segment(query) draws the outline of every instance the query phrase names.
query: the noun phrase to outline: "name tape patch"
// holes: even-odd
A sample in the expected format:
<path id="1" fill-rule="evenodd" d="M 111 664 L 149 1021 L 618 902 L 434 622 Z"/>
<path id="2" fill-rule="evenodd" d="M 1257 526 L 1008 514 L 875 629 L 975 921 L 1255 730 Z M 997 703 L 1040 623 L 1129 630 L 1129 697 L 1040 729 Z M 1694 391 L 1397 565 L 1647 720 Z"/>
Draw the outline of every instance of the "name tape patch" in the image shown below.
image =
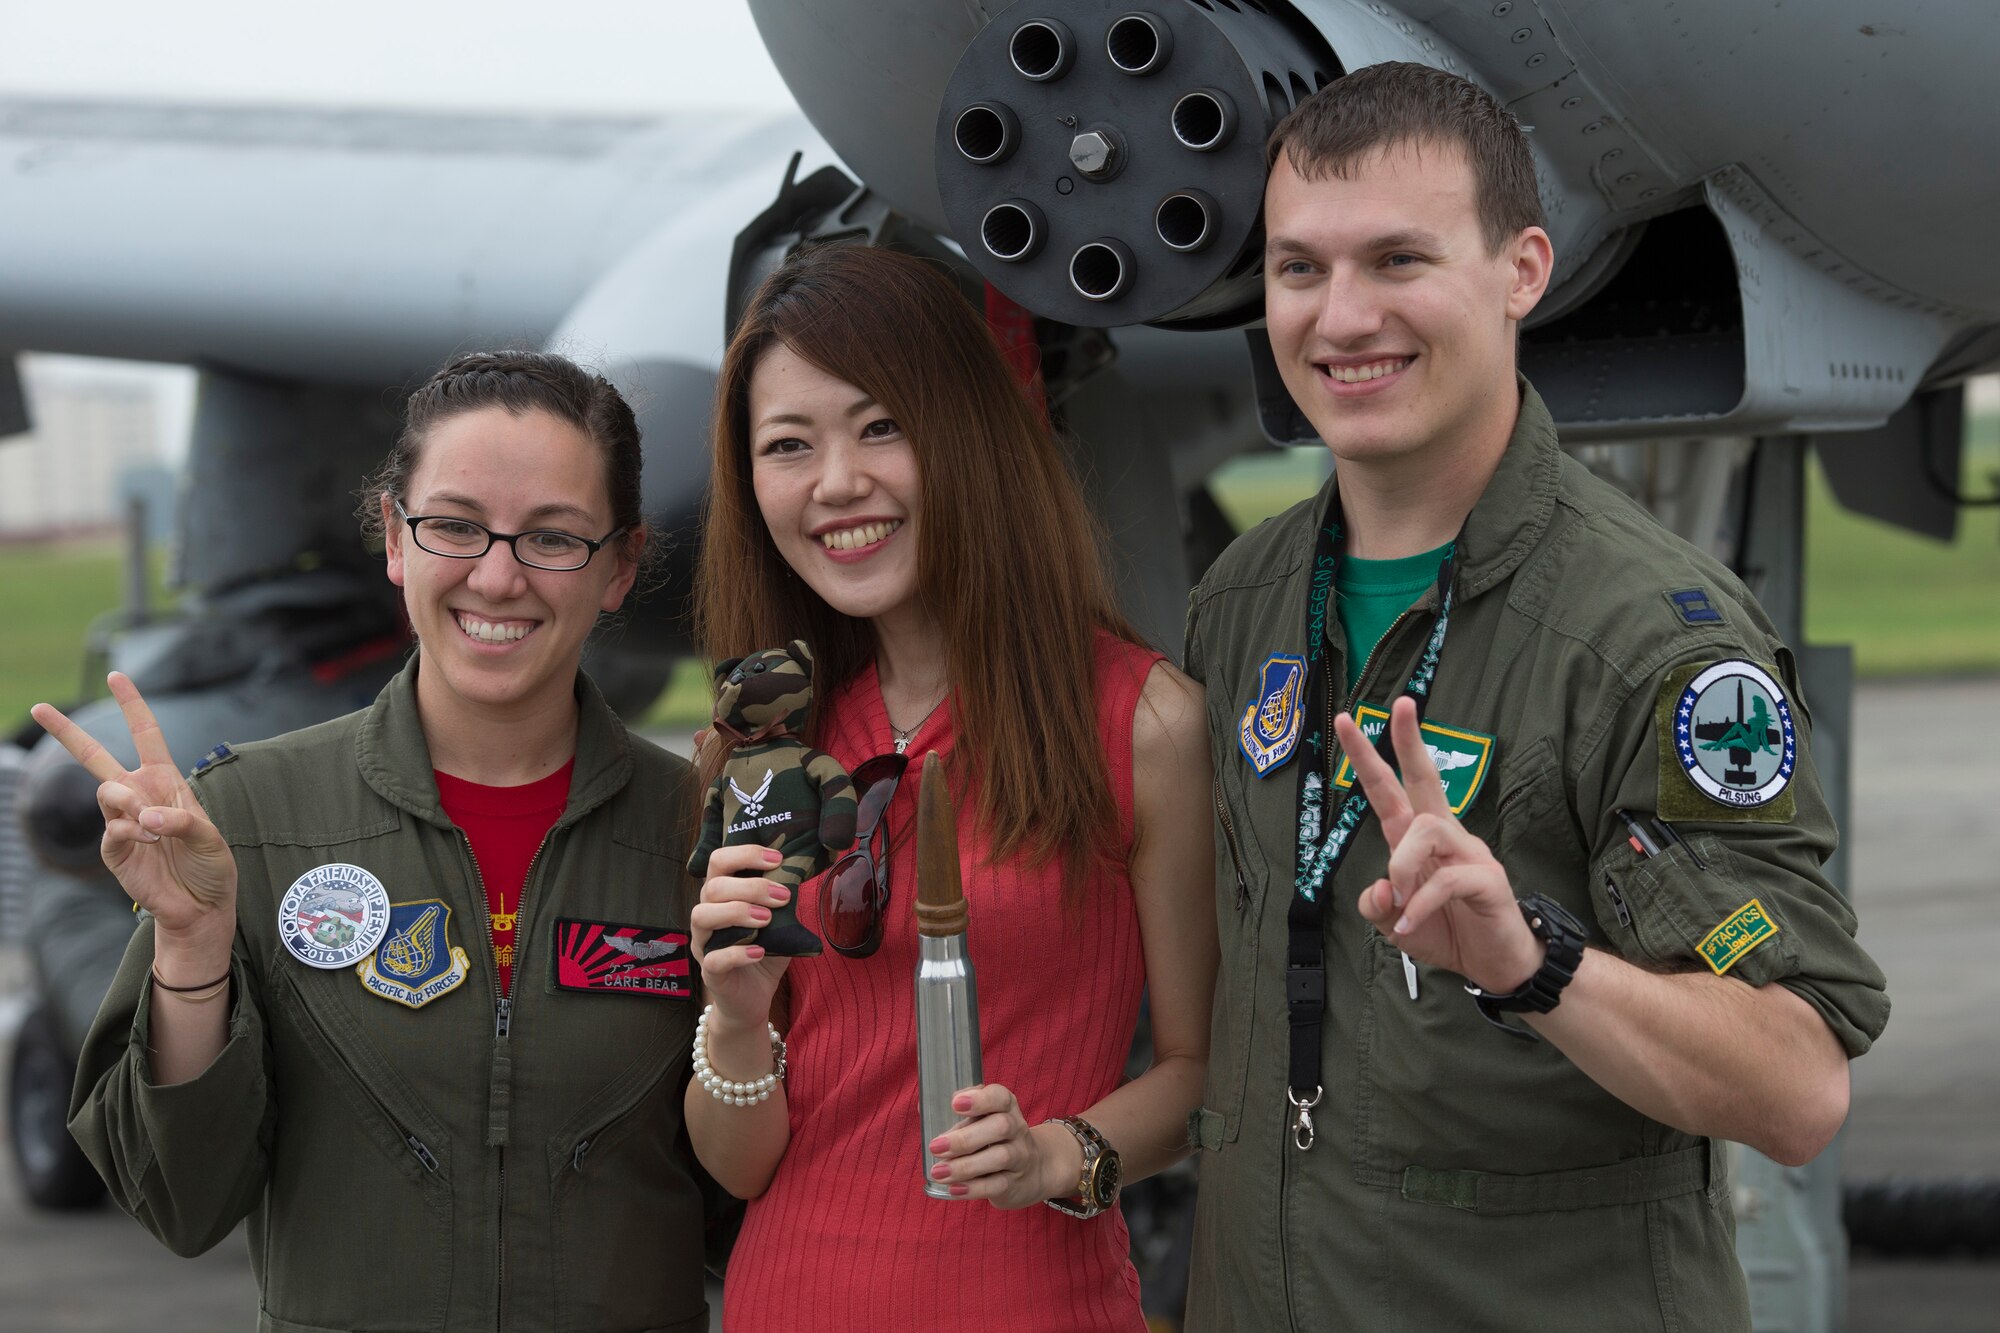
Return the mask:
<path id="1" fill-rule="evenodd" d="M 1698 950 L 1705 962 L 1718 976 L 1726 974 L 1739 960 L 1764 942 L 1779 933 L 1779 928 L 1766 911 L 1759 900 L 1753 899 L 1738 909 L 1699 942 Z"/>
<path id="2" fill-rule="evenodd" d="M 1425 745 L 1440 774 L 1453 815 L 1462 815 L 1476 797 L 1492 764 L 1497 739 L 1487 734 L 1425 720 L 1420 729 Z M 1369 743 L 1378 742 L 1390 719 L 1388 711 L 1364 703 L 1356 708 L 1353 716 Z M 1356 780 L 1351 764 L 1344 755 L 1333 779 L 1337 788 L 1351 788 Z"/>
<path id="3" fill-rule="evenodd" d="M 687 931 L 617 923 L 558 918 L 554 964 L 556 986 L 561 989 L 601 993 L 650 995 L 667 998 L 689 998 L 692 992 Z"/>

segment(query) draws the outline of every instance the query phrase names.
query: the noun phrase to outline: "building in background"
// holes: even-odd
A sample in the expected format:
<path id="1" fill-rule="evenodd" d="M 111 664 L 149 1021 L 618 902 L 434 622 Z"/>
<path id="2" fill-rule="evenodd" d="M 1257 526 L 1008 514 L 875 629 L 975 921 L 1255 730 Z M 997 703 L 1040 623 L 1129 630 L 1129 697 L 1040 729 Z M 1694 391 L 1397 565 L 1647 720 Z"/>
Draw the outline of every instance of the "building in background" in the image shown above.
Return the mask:
<path id="1" fill-rule="evenodd" d="M 170 463 L 181 455 L 190 393 L 187 372 L 130 363 L 64 356 L 26 355 L 19 362 L 33 428 L 26 434 L 0 439 L 0 542 L 115 533 L 124 520 L 125 497 L 138 492 L 150 500 L 149 530 L 156 541 L 170 532 L 172 503 Z"/>

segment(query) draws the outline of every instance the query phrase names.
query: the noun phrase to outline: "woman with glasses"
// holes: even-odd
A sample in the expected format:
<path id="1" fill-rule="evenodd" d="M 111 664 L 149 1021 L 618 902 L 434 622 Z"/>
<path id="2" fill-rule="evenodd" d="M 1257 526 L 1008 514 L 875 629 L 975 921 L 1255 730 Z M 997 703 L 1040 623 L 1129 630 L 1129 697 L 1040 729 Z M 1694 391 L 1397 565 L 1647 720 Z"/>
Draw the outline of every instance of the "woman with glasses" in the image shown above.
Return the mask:
<path id="1" fill-rule="evenodd" d="M 974 310 L 935 266 L 881 249 L 832 245 L 787 260 L 754 295 L 724 356 L 696 608 L 699 642 L 717 660 L 801 637 L 814 648 L 818 712 L 809 741 L 837 757 L 858 779 L 857 848 L 799 891 L 798 914 L 834 951 L 792 963 L 745 944 L 703 952 L 712 931 L 763 924 L 788 895 L 760 874 L 778 854 L 740 845 L 716 852 L 691 922 L 707 993 L 702 1077 L 688 1089 L 687 1120 L 697 1154 L 725 1189 L 751 1201 L 726 1282 L 725 1325 L 735 1331 L 791 1328 L 1141 1330 L 1145 1327 L 1115 1182 L 1154 1173 L 1183 1156 L 1204 1077 L 1215 956 L 1208 762 L 1200 690 L 1141 642 L 1115 607 L 1093 524 L 1063 453 Z M 956 807 L 987 1083 L 959 1094 L 960 1125 L 929 1144 L 950 1202 L 925 1196 L 913 1016 L 916 781 L 904 768 L 934 751 L 945 759 Z M 1140 1078 L 1123 1080 L 1142 992 L 1149 993 L 1156 1058 Z"/>
<path id="2" fill-rule="evenodd" d="M 418 648 L 369 710 L 266 742 L 214 749 L 184 780 L 136 688 L 112 676 L 141 761 L 128 771 L 53 708 L 35 714 L 101 782 L 104 861 L 146 913 L 85 1045 L 73 1131 L 123 1206 L 178 1253 L 202 1252 L 247 1218 L 264 1329 L 705 1329 L 703 1181 L 680 1133 L 694 1015 L 686 942 L 685 834 L 658 816 L 693 799 L 687 764 L 630 735 L 578 666 L 593 625 L 620 606 L 639 576 L 647 536 L 640 509 L 640 440 L 632 412 L 610 383 L 550 354 L 506 352 L 459 356 L 414 393 L 398 445 L 364 494 L 363 521 L 381 531 Z"/>

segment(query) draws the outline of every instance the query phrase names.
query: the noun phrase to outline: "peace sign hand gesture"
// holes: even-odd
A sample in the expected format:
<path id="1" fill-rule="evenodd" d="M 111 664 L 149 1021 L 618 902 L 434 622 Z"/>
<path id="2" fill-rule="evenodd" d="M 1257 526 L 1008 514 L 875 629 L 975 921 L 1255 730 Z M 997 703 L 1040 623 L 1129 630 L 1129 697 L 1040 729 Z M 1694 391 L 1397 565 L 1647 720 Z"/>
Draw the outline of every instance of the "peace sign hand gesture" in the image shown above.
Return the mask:
<path id="1" fill-rule="evenodd" d="M 133 901 L 154 916 L 163 966 L 170 952 L 196 959 L 226 962 L 235 930 L 237 870 L 231 851 L 179 773 L 153 714 L 128 676 L 114 672 L 107 681 L 120 705 L 137 750 L 140 767 L 128 771 L 102 745 L 53 706 L 37 703 L 30 713 L 101 784 L 96 795 L 106 824 L 101 843 L 101 857 Z"/>
<path id="2" fill-rule="evenodd" d="M 1402 778 L 1382 759 L 1351 717 L 1342 714 L 1334 721 L 1337 738 L 1380 821 L 1390 849 L 1389 875 L 1364 889 L 1357 904 L 1362 915 L 1413 960 L 1452 971 L 1489 993 L 1504 994 L 1516 989 L 1538 970 L 1546 948 L 1527 926 L 1504 868 L 1481 839 L 1465 830 L 1451 812 L 1438 771 L 1421 734 L 1414 701 L 1406 695 L 1394 701 L 1389 727 Z"/>

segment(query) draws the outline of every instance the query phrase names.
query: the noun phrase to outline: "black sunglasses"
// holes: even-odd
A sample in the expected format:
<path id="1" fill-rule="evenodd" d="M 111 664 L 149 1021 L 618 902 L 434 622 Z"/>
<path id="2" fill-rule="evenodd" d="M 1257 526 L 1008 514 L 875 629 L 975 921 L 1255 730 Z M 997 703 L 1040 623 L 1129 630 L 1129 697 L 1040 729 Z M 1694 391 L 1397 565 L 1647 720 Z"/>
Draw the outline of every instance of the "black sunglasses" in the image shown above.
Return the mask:
<path id="1" fill-rule="evenodd" d="M 909 761 L 904 754 L 891 753 L 873 757 L 859 765 L 852 776 L 859 792 L 856 847 L 840 857 L 821 880 L 819 904 L 821 933 L 838 953 L 858 959 L 872 955 L 881 944 L 890 892 L 888 845 L 884 816 Z M 884 834 L 879 852 L 874 844 L 878 834 Z"/>

